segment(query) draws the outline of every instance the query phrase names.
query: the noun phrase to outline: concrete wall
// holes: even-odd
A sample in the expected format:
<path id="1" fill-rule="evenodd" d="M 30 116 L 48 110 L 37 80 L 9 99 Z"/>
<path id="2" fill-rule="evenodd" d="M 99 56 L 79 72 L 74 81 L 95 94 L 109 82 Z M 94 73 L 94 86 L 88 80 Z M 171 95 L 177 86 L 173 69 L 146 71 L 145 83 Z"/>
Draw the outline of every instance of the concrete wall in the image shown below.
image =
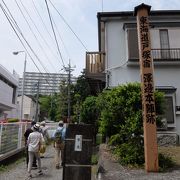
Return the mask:
<path id="1" fill-rule="evenodd" d="M 13 92 L 13 88 L 8 85 L 2 81 L 0 81 L 0 103 L 6 105 L 4 106 L 9 106 L 9 108 L 14 107 L 13 103 L 12 105 Z"/>
<path id="2" fill-rule="evenodd" d="M 15 91 L 14 96 L 15 100 L 13 103 L 13 90 L 17 90 L 18 83 L 18 79 L 14 78 L 12 74 L 10 72 L 0 65 L 0 96 L 0 112 L 6 110 L 12 110 L 10 109 L 17 107 L 15 106 L 16 98 L 17 93 Z M 9 85 L 10 84 L 12 85 Z"/>
<path id="3" fill-rule="evenodd" d="M 24 95 L 23 104 L 23 117 L 21 118 L 25 119 L 23 118 L 31 120 L 35 117 L 36 109 L 36 102 L 35 102 L 29 97 Z M 18 103 L 21 108 L 21 100 L 22 102 L 21 97 L 20 95 L 18 98 Z M 40 110 L 40 104 L 38 107 L 38 113 Z M 24 116 L 28 115 L 28 118 Z"/>

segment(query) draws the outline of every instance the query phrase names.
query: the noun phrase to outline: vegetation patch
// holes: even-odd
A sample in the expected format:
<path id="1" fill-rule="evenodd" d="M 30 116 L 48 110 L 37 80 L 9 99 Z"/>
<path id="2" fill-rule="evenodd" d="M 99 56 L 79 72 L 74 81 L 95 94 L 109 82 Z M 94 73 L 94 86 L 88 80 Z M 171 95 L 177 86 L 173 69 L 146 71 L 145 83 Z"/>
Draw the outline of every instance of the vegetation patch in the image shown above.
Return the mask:
<path id="1" fill-rule="evenodd" d="M 0 172 L 3 172 L 7 170 L 7 166 L 1 165 L 0 166 Z"/>
<path id="2" fill-rule="evenodd" d="M 98 156 L 99 155 L 95 154 L 93 155 L 92 155 L 91 159 L 91 163 L 92 165 L 96 165 L 98 162 Z"/>

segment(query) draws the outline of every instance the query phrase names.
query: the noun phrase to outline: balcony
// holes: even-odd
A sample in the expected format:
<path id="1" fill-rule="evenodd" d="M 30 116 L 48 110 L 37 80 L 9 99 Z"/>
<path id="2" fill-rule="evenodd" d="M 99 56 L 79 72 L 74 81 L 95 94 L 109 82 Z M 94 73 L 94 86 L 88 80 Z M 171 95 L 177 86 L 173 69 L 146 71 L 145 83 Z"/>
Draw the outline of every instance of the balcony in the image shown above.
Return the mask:
<path id="1" fill-rule="evenodd" d="M 105 81 L 105 72 L 104 74 L 105 66 L 105 53 L 103 52 L 86 52 L 86 77 L 99 80 Z"/>
<path id="2" fill-rule="evenodd" d="M 180 49 L 178 48 L 172 48 L 170 49 L 151 49 L 151 53 L 154 64 L 155 65 L 166 65 L 164 66 L 169 65 L 178 65 L 179 67 L 180 63 Z M 139 62 L 139 59 L 138 50 L 132 55 L 130 51 L 129 53 L 128 64 L 128 66 L 138 66 Z"/>
<path id="3" fill-rule="evenodd" d="M 152 58 L 156 61 L 180 61 L 180 49 L 176 48 L 172 49 L 152 49 Z"/>

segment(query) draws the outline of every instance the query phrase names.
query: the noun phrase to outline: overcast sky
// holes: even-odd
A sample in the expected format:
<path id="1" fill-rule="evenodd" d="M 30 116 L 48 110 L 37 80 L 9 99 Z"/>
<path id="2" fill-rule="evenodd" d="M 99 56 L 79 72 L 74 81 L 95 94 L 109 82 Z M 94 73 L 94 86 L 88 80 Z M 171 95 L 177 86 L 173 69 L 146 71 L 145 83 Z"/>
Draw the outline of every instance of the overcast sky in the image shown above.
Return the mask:
<path id="1" fill-rule="evenodd" d="M 62 16 L 62 17 L 58 14 L 51 4 L 49 0 L 47 0 L 52 18 L 53 19 L 55 31 L 62 59 L 60 57 L 58 52 L 46 7 L 45 0 L 4 0 L 4 1 L 12 14 L 23 35 L 28 43 L 35 53 L 35 55 L 31 52 L 28 46 L 24 43 L 32 59 L 27 54 L 27 66 L 26 71 L 31 72 L 52 72 L 62 72 L 63 61 L 66 67 L 70 58 L 71 64 L 75 68 L 73 74 L 76 76 L 80 75 L 83 68 L 85 68 L 85 51 L 98 51 L 97 30 L 97 12 L 101 12 L 103 7 L 103 12 L 122 11 L 126 11 L 133 10 L 135 6 L 139 5 L 143 2 L 152 6 L 152 10 L 176 10 L 180 9 L 180 0 L 146 0 L 142 1 L 136 0 L 104 0 L 102 6 L 102 0 L 50 0 Z M 24 65 L 25 53 L 20 53 L 16 56 L 11 53 L 14 51 L 26 51 L 14 32 L 2 11 L 0 8 L 0 20 L 1 24 L 0 33 L 0 64 L 11 72 L 14 70 L 21 76 L 23 71 Z M 83 46 L 72 32 L 70 28 L 64 22 L 62 18 L 63 16 L 68 24 L 76 34 L 83 44 Z M 2 0 L 0 2 L 5 9 L 5 5 Z M 33 64 L 32 58 L 34 60 Z"/>

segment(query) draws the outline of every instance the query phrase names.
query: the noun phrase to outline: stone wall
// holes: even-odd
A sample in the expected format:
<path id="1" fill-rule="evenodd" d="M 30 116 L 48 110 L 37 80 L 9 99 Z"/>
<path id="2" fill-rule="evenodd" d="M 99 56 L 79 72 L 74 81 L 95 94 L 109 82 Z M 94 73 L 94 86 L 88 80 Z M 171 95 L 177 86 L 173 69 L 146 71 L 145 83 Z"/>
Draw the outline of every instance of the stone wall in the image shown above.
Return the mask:
<path id="1" fill-rule="evenodd" d="M 157 137 L 158 145 L 161 146 L 175 146 L 179 144 L 179 137 L 176 133 L 170 132 L 157 132 Z"/>

